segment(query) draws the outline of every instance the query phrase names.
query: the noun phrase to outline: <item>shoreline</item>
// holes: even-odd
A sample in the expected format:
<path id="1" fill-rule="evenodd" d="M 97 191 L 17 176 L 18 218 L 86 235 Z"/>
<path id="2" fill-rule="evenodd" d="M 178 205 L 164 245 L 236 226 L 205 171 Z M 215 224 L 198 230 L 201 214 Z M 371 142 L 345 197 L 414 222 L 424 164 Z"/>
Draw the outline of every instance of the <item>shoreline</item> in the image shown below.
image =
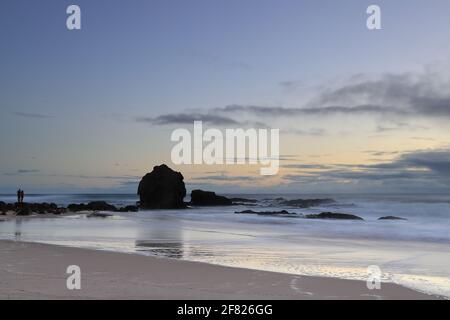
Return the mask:
<path id="1" fill-rule="evenodd" d="M 369 290 L 364 281 L 322 277 L 306 276 L 222 266 L 205 263 L 146 256 L 132 253 L 122 253 L 107 251 L 28 242 L 18 242 L 11 240 L 0 240 L 0 268 L 2 275 L 0 283 L 0 299 L 179 299 L 192 299 L 196 300 L 217 299 L 258 299 L 265 300 L 288 299 L 390 299 L 441 299 L 441 297 L 426 294 L 392 283 L 381 283 L 381 290 Z M 66 270 L 69 265 L 79 265 L 81 269 L 81 290 L 68 290 L 66 286 Z"/>

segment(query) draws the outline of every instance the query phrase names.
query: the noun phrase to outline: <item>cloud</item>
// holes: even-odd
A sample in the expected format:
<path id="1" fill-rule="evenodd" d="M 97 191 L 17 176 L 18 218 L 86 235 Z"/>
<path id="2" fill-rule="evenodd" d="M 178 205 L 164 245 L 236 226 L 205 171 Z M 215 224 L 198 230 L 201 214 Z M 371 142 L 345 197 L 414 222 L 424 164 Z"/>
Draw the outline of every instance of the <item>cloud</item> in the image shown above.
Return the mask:
<path id="1" fill-rule="evenodd" d="M 342 106 L 336 105 L 321 107 L 288 108 L 279 106 L 272 107 L 245 105 L 231 105 L 220 108 L 215 108 L 214 111 L 228 114 L 235 113 L 249 113 L 261 117 L 287 117 L 307 115 L 322 115 L 345 114 L 368 114 L 375 113 L 379 114 L 384 113 L 384 114 L 391 113 L 402 115 L 408 112 L 389 106 L 384 106 L 369 104 L 361 104 L 363 105 L 351 106 Z"/>
<path id="2" fill-rule="evenodd" d="M 433 150 L 419 150 L 405 153 L 388 162 L 365 165 L 361 164 L 330 164 L 326 165 L 308 164 L 294 164 L 284 165 L 283 168 L 295 170 L 282 177 L 286 182 L 296 183 L 314 183 L 318 181 L 326 181 L 331 184 L 338 184 L 342 183 L 355 185 L 363 183 L 366 185 L 372 182 L 380 183 L 384 186 L 391 188 L 395 186 L 400 186 L 410 189 L 415 188 L 429 191 L 431 187 L 446 190 L 450 187 L 450 149 L 435 149 Z"/>
<path id="3" fill-rule="evenodd" d="M 42 114 L 35 113 L 17 112 L 13 112 L 14 115 L 21 117 L 28 118 L 41 119 L 52 118 L 53 116 Z"/>
<path id="4" fill-rule="evenodd" d="M 30 169 L 20 169 L 15 172 L 5 173 L 3 174 L 9 176 L 14 176 L 28 174 L 33 174 L 33 176 L 51 177 L 74 178 L 85 179 L 116 180 L 128 180 L 135 181 L 141 178 L 137 176 L 125 175 L 120 176 L 108 175 L 95 175 L 73 174 L 67 174 L 49 173 L 41 172 L 40 170 Z"/>
<path id="5" fill-rule="evenodd" d="M 279 82 L 280 87 L 285 90 L 291 91 L 296 90 L 305 86 L 305 83 L 302 81 L 295 81 L 289 80 L 291 81 L 283 81 Z"/>
<path id="6" fill-rule="evenodd" d="M 195 121 L 201 121 L 209 124 L 221 126 L 224 125 L 238 125 L 239 122 L 230 118 L 222 116 L 209 114 L 191 113 L 182 113 L 178 114 L 169 114 L 163 115 L 153 118 L 146 117 L 142 117 L 136 118 L 136 121 L 148 123 L 156 125 L 161 125 L 184 124 L 191 124 Z"/>
<path id="7" fill-rule="evenodd" d="M 324 129 L 318 128 L 314 128 L 307 130 L 295 129 L 290 128 L 286 129 L 282 129 L 281 132 L 281 133 L 297 135 L 304 136 L 322 136 L 326 134 L 326 132 Z"/>
<path id="8" fill-rule="evenodd" d="M 437 117 L 450 117 L 450 80 L 442 75 L 424 72 L 420 73 L 386 74 L 380 76 L 360 75 L 356 77 L 351 77 L 334 87 L 322 89 L 310 102 L 305 105 L 293 108 L 278 106 L 230 105 L 214 109 L 217 112 L 228 115 L 239 113 L 246 113 L 261 117 L 323 116 L 329 116 L 341 114 L 348 115 L 383 115 Z M 286 81 L 281 83 L 281 87 L 290 88 L 296 85 L 296 82 Z"/>
<path id="9" fill-rule="evenodd" d="M 200 176 L 192 178 L 191 180 L 195 180 L 216 181 L 237 182 L 241 182 L 252 181 L 256 180 L 259 178 L 252 176 L 231 176 L 223 174 L 220 175 L 214 175 Z"/>
<path id="10" fill-rule="evenodd" d="M 5 173 L 4 174 L 4 175 L 11 176 L 25 174 L 30 174 L 37 173 L 40 171 L 36 169 L 20 169 L 15 172 Z"/>
<path id="11" fill-rule="evenodd" d="M 330 104 L 334 104 L 344 105 L 349 108 L 364 104 L 370 104 L 379 106 L 378 111 L 375 107 L 372 112 L 386 111 L 388 112 L 409 115 L 413 116 L 418 115 L 428 117 L 450 117 L 450 82 L 447 76 L 434 73 L 423 72 L 421 73 L 385 74 L 377 77 L 364 76 L 343 85 L 334 89 L 328 89 L 321 93 L 312 104 L 319 106 L 326 106 Z"/>
<path id="12" fill-rule="evenodd" d="M 283 168 L 292 169 L 318 169 L 322 170 L 331 169 L 334 167 L 332 165 L 314 164 L 289 164 L 287 165 L 283 165 Z"/>
<path id="13" fill-rule="evenodd" d="M 16 172 L 19 173 L 36 173 L 40 171 L 36 169 L 35 169 L 20 169 Z"/>
<path id="14" fill-rule="evenodd" d="M 277 119 L 294 119 L 298 117 L 329 117 L 341 115 L 352 116 L 365 116 L 378 117 L 384 120 L 388 119 L 392 124 L 383 122 L 378 124 L 376 131 L 385 132 L 396 130 L 424 130 L 428 128 L 414 124 L 408 124 L 406 119 L 419 118 L 445 119 L 450 117 L 450 79 L 440 74 L 425 71 L 413 73 L 375 75 L 359 74 L 331 86 L 322 87 L 308 103 L 294 107 L 234 104 L 205 110 L 201 109 L 196 109 L 191 113 L 166 114 L 155 117 L 141 117 L 134 120 L 156 125 L 191 124 L 197 119 L 212 125 L 221 126 L 239 126 L 252 125 L 256 127 L 266 128 Z M 283 132 L 304 135 L 314 135 L 318 136 L 326 134 L 323 129 L 310 129 L 305 131 L 294 128 L 285 128 Z M 284 88 L 291 89 L 301 84 L 297 81 L 284 81 L 279 84 Z"/>

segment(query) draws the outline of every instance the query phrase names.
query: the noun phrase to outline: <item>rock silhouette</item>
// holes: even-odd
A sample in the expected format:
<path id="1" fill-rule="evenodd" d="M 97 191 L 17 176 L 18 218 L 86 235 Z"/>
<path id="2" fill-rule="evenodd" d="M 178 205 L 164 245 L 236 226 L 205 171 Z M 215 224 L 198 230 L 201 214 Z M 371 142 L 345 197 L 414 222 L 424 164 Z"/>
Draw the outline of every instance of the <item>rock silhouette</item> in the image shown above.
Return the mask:
<path id="1" fill-rule="evenodd" d="M 191 204 L 197 206 L 224 206 L 231 205 L 233 204 L 231 200 L 223 196 L 219 196 L 215 194 L 215 192 L 206 191 L 200 190 L 193 190 L 191 193 Z"/>
<path id="2" fill-rule="evenodd" d="M 327 212 L 323 212 L 319 214 L 314 214 L 306 215 L 306 218 L 311 219 L 333 219 L 352 220 L 364 220 L 364 219 L 355 215 L 349 214 L 339 213 Z"/>
<path id="3" fill-rule="evenodd" d="M 184 182 L 184 178 L 182 174 L 173 170 L 163 163 L 162 165 L 154 167 L 152 172 L 146 174 L 140 181 L 137 192 L 140 197 L 140 207 L 144 209 L 177 209 L 186 208 L 186 205 L 183 200 L 186 195 L 186 190 Z"/>
<path id="4" fill-rule="evenodd" d="M 408 220 L 406 219 L 401 217 L 391 216 L 384 216 L 382 217 L 381 217 L 377 220 Z"/>
<path id="5" fill-rule="evenodd" d="M 297 213 L 289 212 L 285 210 L 277 211 L 258 211 L 248 210 L 245 210 L 241 211 L 236 211 L 235 214 L 253 214 L 265 216 L 298 216 Z"/>

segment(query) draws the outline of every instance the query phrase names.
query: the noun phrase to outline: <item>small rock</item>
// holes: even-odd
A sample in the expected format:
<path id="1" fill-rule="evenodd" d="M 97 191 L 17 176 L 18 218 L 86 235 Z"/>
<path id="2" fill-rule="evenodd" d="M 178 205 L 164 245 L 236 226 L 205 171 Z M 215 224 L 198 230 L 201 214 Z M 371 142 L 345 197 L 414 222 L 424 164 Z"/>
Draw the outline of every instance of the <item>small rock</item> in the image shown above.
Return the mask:
<path id="1" fill-rule="evenodd" d="M 306 215 L 306 218 L 311 219 L 334 219 L 353 220 L 364 220 L 364 219 L 355 215 L 349 214 L 338 213 L 328 212 L 323 212 L 319 214 L 314 214 Z"/>
<path id="2" fill-rule="evenodd" d="M 113 211 L 111 212 L 117 211 L 117 208 L 114 206 L 104 201 L 92 201 L 94 202 L 89 202 L 87 206 L 88 208 L 88 210 L 97 211 Z"/>
<path id="3" fill-rule="evenodd" d="M 98 212 L 94 212 L 87 215 L 88 218 L 96 217 L 103 218 L 112 217 L 113 215 L 108 213 Z"/>
<path id="4" fill-rule="evenodd" d="M 385 217 L 381 217 L 377 220 L 408 220 L 406 219 L 401 217 L 391 216 L 383 216 Z"/>
<path id="5" fill-rule="evenodd" d="M 277 211 L 258 211 L 248 210 L 244 210 L 242 211 L 237 211 L 234 213 L 239 214 L 253 214 L 267 216 L 297 216 L 297 213 L 292 213 L 285 210 Z"/>

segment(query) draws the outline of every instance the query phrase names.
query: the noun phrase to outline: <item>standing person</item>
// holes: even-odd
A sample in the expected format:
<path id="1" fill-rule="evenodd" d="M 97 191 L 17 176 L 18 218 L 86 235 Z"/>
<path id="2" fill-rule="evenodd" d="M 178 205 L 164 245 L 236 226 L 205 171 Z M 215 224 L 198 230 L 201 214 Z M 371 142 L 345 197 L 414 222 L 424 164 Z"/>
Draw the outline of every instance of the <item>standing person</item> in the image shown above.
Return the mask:
<path id="1" fill-rule="evenodd" d="M 21 191 L 20 198 L 22 204 L 24 200 L 24 195 L 25 197 L 24 192 L 22 189 Z"/>
<path id="2" fill-rule="evenodd" d="M 20 187 L 17 191 L 17 202 L 20 203 L 21 195 L 21 191 Z"/>

